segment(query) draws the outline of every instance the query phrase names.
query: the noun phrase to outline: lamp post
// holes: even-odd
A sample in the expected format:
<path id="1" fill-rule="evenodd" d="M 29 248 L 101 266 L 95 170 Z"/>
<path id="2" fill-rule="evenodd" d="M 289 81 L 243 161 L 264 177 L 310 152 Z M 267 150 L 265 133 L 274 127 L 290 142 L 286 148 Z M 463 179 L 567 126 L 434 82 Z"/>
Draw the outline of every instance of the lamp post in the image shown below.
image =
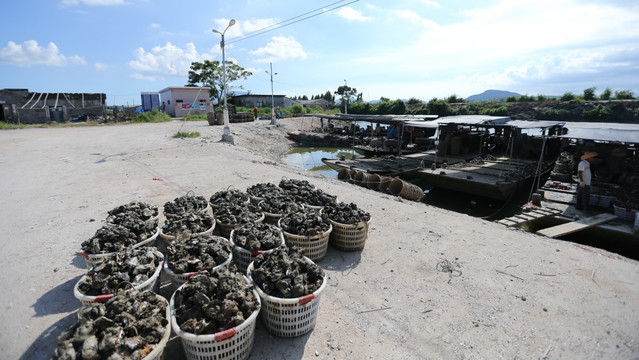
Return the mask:
<path id="1" fill-rule="evenodd" d="M 277 75 L 277 73 L 273 73 L 272 66 L 272 61 L 270 64 L 270 73 L 269 71 L 265 71 L 266 73 L 270 75 L 271 84 L 272 96 L 272 112 L 271 125 L 277 125 L 277 123 L 274 111 L 274 104 L 273 85 L 273 76 L 276 75 Z"/>
<path id="2" fill-rule="evenodd" d="M 229 24 L 223 32 L 213 29 L 212 31 L 221 35 L 222 41 L 221 39 L 220 45 L 222 52 L 223 57 L 222 61 L 223 69 L 223 83 L 224 103 L 223 112 L 224 128 L 222 137 L 222 141 L 225 141 L 233 143 L 233 137 L 230 130 L 229 125 L 229 119 L 227 103 L 227 90 L 226 85 L 227 82 L 226 77 L 225 56 L 225 52 L 224 48 L 225 44 L 224 36 L 229 27 L 233 26 L 236 22 L 234 18 L 229 21 Z"/>
<path id="3" fill-rule="evenodd" d="M 347 88 L 347 83 L 346 79 L 344 79 L 345 85 L 345 95 L 349 94 L 348 87 Z M 348 102 L 348 98 L 346 98 L 345 101 L 345 114 L 348 114 L 347 109 Z"/>

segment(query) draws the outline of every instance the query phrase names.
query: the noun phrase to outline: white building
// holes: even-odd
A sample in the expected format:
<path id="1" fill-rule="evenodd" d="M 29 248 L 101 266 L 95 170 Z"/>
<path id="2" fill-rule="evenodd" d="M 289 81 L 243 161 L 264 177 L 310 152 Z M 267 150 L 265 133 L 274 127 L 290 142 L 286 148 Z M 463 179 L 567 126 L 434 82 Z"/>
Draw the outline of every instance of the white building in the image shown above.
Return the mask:
<path id="1" fill-rule="evenodd" d="M 183 117 L 189 113 L 192 114 L 204 114 L 214 111 L 213 105 L 210 101 L 209 94 L 210 87 L 197 87 L 175 86 L 171 86 L 159 91 L 161 102 L 160 108 L 172 117 Z"/>

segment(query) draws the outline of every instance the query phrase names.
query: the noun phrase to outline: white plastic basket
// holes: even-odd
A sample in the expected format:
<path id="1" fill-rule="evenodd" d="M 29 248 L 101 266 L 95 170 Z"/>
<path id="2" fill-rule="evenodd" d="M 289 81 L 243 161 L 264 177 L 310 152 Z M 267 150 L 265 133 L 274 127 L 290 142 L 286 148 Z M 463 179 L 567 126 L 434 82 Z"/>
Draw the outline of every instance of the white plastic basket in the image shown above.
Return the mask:
<path id="1" fill-rule="evenodd" d="M 261 319 L 263 323 L 271 334 L 282 337 L 296 337 L 310 332 L 316 324 L 321 294 L 326 286 L 327 276 L 325 273 L 322 284 L 319 289 L 313 293 L 297 298 L 280 298 L 268 295 L 261 290 L 260 287 L 254 284 L 255 288 L 261 299 L 262 304 Z M 254 263 L 250 263 L 247 272 L 248 277 L 252 281 L 251 273 L 253 269 Z"/>
<path id="2" fill-rule="evenodd" d="M 631 209 L 622 207 L 615 204 L 616 205 L 613 205 L 614 210 L 614 214 L 621 220 L 624 221 L 631 222 L 635 220 L 635 214 L 636 210 Z"/>
<path id="3" fill-rule="evenodd" d="M 278 224 L 279 218 L 280 220 L 283 216 L 283 214 L 279 214 L 264 212 L 264 216 L 265 216 L 264 222 L 269 224 L 276 225 Z"/>
<path id="4" fill-rule="evenodd" d="M 143 358 L 143 360 L 159 360 L 163 359 L 163 353 L 166 346 L 170 338 L 171 334 L 170 313 L 170 309 L 169 302 L 163 297 L 158 294 L 157 296 L 162 298 L 166 303 L 166 317 L 167 323 L 164 334 L 159 343 L 154 346 L 152 351 Z"/>
<path id="5" fill-rule="evenodd" d="M 343 224 L 331 220 L 331 224 L 333 228 L 329 238 L 329 243 L 337 249 L 344 251 L 354 251 L 363 249 L 367 239 L 370 220 L 367 222 L 359 222 L 356 224 Z"/>
<path id="6" fill-rule="evenodd" d="M 253 291 L 258 303 L 258 308 L 241 324 L 233 328 L 222 331 L 214 334 L 198 335 L 184 331 L 179 326 L 175 317 L 175 305 L 174 300 L 176 291 L 172 296 L 170 301 L 171 317 L 171 323 L 173 330 L 180 339 L 186 358 L 190 360 L 234 360 L 247 359 L 253 347 L 256 319 L 260 311 L 261 305 L 260 297 L 254 289 Z"/>
<path id="7" fill-rule="evenodd" d="M 77 254 L 82 257 L 85 261 L 87 269 L 89 269 L 97 263 L 109 258 L 113 257 L 117 252 L 106 253 L 102 254 L 88 254 L 83 251 Z M 160 233 L 160 229 L 159 226 L 154 235 L 153 235 L 147 239 L 132 245 L 130 247 L 135 248 L 146 245 L 153 246 L 157 238 Z"/>
<path id="8" fill-rule="evenodd" d="M 310 236 L 295 235 L 284 231 L 283 232 L 286 244 L 295 246 L 301 249 L 304 255 L 314 262 L 319 261 L 325 257 L 327 250 L 329 241 L 329 237 L 333 228 L 331 224 L 328 230 L 321 234 Z M 277 224 L 281 229 L 281 219 Z"/>
<path id="9" fill-rule="evenodd" d="M 304 203 L 303 206 L 310 209 L 319 210 L 321 210 L 325 207 L 323 206 L 312 205 L 310 204 Z M 336 196 L 335 201 L 335 203 L 339 202 L 339 201 Z"/>
<path id="10" fill-rule="evenodd" d="M 176 289 L 178 288 L 188 280 L 187 279 L 198 272 L 191 272 L 178 274 L 174 272 L 169 268 L 168 263 L 168 259 L 165 259 L 164 264 L 164 270 L 169 277 L 171 281 L 173 288 Z M 233 259 L 233 252 L 231 252 L 228 259 L 221 264 L 214 267 L 213 270 L 218 269 L 224 267 L 228 267 Z"/>
<path id="11" fill-rule="evenodd" d="M 107 294 L 95 296 L 87 295 L 81 293 L 79 289 L 79 285 L 86 280 L 86 275 L 83 275 L 79 281 L 75 284 L 74 289 L 74 296 L 84 304 L 89 304 L 99 302 L 106 302 L 115 295 L 113 294 Z M 156 269 L 151 277 L 142 283 L 134 286 L 135 289 L 142 292 L 144 291 L 153 290 L 156 283 L 159 278 L 163 265 L 163 261 L 160 261 Z"/>
<path id="12" fill-rule="evenodd" d="M 233 230 L 237 227 L 241 226 L 241 224 L 227 224 L 223 223 L 218 220 L 216 220 L 218 227 L 220 235 L 225 238 L 230 239 L 230 235 Z M 259 223 L 265 220 L 265 216 L 263 212 L 260 218 L 254 221 L 255 223 Z"/>
<path id="13" fill-rule="evenodd" d="M 233 240 L 235 230 L 232 231 L 230 235 L 230 240 L 233 247 L 233 260 L 237 267 L 240 273 L 245 274 L 247 270 L 249 264 L 258 256 L 264 253 L 270 253 L 285 242 L 283 233 L 280 228 L 280 235 L 281 241 L 275 248 L 268 250 L 249 251 L 239 246 L 237 246 Z"/>

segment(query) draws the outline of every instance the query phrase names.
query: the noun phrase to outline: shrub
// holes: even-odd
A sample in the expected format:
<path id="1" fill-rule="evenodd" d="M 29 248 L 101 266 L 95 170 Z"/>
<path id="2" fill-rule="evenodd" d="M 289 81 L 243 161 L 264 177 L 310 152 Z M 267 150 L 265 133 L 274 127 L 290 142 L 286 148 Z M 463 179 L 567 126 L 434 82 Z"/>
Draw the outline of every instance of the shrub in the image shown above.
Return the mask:
<path id="1" fill-rule="evenodd" d="M 595 100 L 595 93 L 596 87 L 589 87 L 591 88 L 584 89 L 583 96 L 584 100 L 589 101 Z"/>
<path id="2" fill-rule="evenodd" d="M 601 104 L 597 104 L 593 109 L 589 110 L 584 110 L 583 113 L 583 118 L 591 120 L 601 120 L 605 121 L 610 119 L 611 112 L 610 111 L 607 107 Z"/>
<path id="3" fill-rule="evenodd" d="M 295 104 L 289 108 L 291 113 L 296 114 L 300 114 L 303 112 L 303 108 L 302 105 L 298 104 Z"/>
<path id="4" fill-rule="evenodd" d="M 164 112 L 160 111 L 154 108 L 152 111 L 139 114 L 130 121 L 136 123 L 144 123 L 165 122 L 172 120 L 170 116 Z"/>
<path id="5" fill-rule="evenodd" d="M 631 90 L 622 90 L 618 91 L 615 91 L 615 99 L 618 100 L 630 99 L 634 99 L 633 94 Z"/>
<path id="6" fill-rule="evenodd" d="M 561 101 L 565 101 L 567 102 L 575 99 L 575 95 L 573 93 L 569 92 L 565 92 L 560 98 Z"/>
<path id="7" fill-rule="evenodd" d="M 539 102 L 547 101 L 548 99 L 545 95 L 541 94 L 539 94 L 538 93 L 537 98 Z"/>
<path id="8" fill-rule="evenodd" d="M 515 102 L 517 101 L 517 97 L 515 96 L 509 96 L 506 98 L 506 102 Z"/>
<path id="9" fill-rule="evenodd" d="M 610 100 L 612 93 L 611 89 L 610 88 L 606 88 L 602 93 L 600 97 L 601 100 Z"/>
<path id="10" fill-rule="evenodd" d="M 535 102 L 536 100 L 535 96 L 524 95 L 520 95 L 518 99 L 519 102 Z"/>
<path id="11" fill-rule="evenodd" d="M 451 114 L 452 112 L 450 107 L 448 103 L 443 100 L 438 100 L 437 98 L 433 98 L 435 99 L 430 100 L 427 105 L 429 113 L 430 114 L 442 116 L 446 116 Z"/>

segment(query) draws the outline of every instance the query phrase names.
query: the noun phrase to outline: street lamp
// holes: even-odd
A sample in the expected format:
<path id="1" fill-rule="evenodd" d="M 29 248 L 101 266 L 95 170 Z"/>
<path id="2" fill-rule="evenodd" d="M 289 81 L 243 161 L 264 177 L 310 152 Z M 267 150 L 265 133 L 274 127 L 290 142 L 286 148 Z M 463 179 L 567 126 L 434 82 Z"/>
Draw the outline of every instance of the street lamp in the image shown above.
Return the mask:
<path id="1" fill-rule="evenodd" d="M 345 96 L 347 93 L 350 94 L 348 90 L 347 83 L 346 79 L 344 79 L 345 85 Z M 347 112 L 347 109 L 348 99 L 344 99 L 346 100 L 345 103 L 345 114 L 349 114 Z"/>
<path id="2" fill-rule="evenodd" d="M 233 143 L 233 137 L 230 130 L 229 125 L 229 119 L 227 103 L 227 93 L 226 84 L 227 82 L 226 77 L 225 56 L 225 52 L 224 48 L 225 42 L 224 37 L 227 30 L 236 23 L 235 19 L 230 19 L 229 24 L 223 32 L 213 29 L 212 31 L 221 35 L 222 41 L 221 39 L 220 45 L 222 52 L 223 57 L 222 61 L 223 69 L 223 82 L 224 104 L 223 110 L 224 128 L 222 137 L 222 141 L 225 141 Z"/>
<path id="3" fill-rule="evenodd" d="M 272 100 L 272 112 L 271 125 L 277 125 L 277 123 L 274 110 L 274 104 L 273 85 L 273 76 L 276 75 L 277 75 L 277 73 L 273 73 L 272 66 L 272 61 L 270 64 L 270 73 L 269 71 L 265 71 L 266 73 L 270 75 L 271 79 Z"/>

